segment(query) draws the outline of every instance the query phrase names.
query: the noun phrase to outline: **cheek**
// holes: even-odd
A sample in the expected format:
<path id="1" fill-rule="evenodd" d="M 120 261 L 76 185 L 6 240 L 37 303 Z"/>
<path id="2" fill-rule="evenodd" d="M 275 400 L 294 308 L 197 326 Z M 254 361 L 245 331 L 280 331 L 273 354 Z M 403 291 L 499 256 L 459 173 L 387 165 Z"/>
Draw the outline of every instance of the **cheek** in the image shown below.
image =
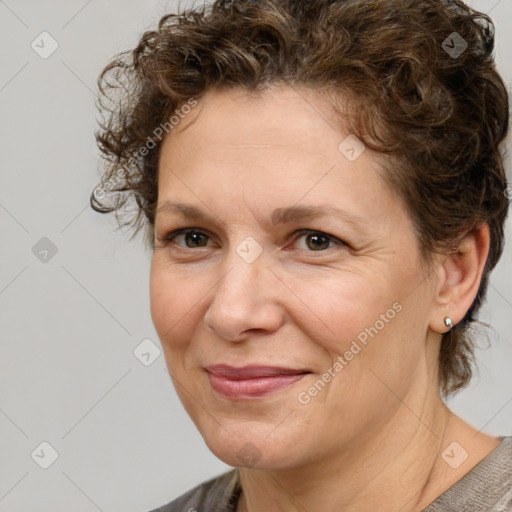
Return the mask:
<path id="1" fill-rule="evenodd" d="M 187 347 L 188 338 L 187 334 L 199 320 L 195 318 L 198 314 L 201 302 L 201 298 L 204 292 L 200 282 L 182 277 L 178 273 L 166 268 L 164 264 L 155 256 L 152 262 L 150 276 L 150 310 L 153 323 L 165 352 L 175 352 L 183 350 Z"/>
<path id="2" fill-rule="evenodd" d="M 298 297 L 289 303 L 293 305 L 293 321 L 299 323 L 301 329 L 307 337 L 317 343 L 333 358 L 349 349 L 352 341 L 362 334 L 359 338 L 364 339 L 365 328 L 373 325 L 379 319 L 379 315 L 386 312 L 392 305 L 385 295 L 381 294 L 375 280 L 371 281 L 348 271 L 341 276 L 329 274 L 313 280 L 296 280 L 291 287 Z"/>
<path id="3" fill-rule="evenodd" d="M 347 403 L 352 407 L 370 403 L 375 408 L 388 392 L 386 385 L 400 395 L 404 395 L 421 358 L 421 340 L 417 337 L 419 316 L 423 315 L 417 297 L 407 296 L 407 287 L 400 283 L 397 275 L 386 277 L 386 272 L 375 273 L 372 278 L 348 272 L 342 276 L 332 276 L 309 282 L 305 280 L 295 280 L 293 289 L 303 302 L 295 301 L 294 320 L 308 342 L 314 345 L 315 352 L 319 347 L 323 354 L 318 360 L 317 370 L 330 382 L 329 390 L 316 400 L 316 405 L 334 402 L 336 411 L 340 402 Z M 387 385 L 382 384 L 379 379 L 383 380 Z"/>

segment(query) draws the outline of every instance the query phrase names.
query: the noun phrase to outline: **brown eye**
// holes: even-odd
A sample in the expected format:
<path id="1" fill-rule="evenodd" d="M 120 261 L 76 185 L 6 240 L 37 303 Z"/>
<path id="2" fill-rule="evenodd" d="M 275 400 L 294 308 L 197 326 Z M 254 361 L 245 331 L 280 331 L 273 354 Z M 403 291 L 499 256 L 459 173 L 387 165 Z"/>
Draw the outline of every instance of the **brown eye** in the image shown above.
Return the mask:
<path id="1" fill-rule="evenodd" d="M 191 229 L 187 229 L 185 230 L 179 230 L 172 233 L 167 236 L 164 241 L 167 242 L 173 242 L 180 247 L 185 248 L 189 248 L 206 247 L 208 240 L 210 237 L 203 232 Z M 181 237 L 183 238 L 185 245 L 183 245 L 175 241 Z"/>
<path id="2" fill-rule="evenodd" d="M 303 247 L 298 247 L 312 252 L 319 252 L 331 248 L 333 244 L 343 245 L 342 241 L 332 236 L 327 234 L 320 231 L 306 230 L 301 230 L 296 238 L 294 242 L 304 237 L 304 242 Z"/>
<path id="3" fill-rule="evenodd" d="M 190 247 L 205 246 L 207 242 L 207 235 L 197 232 L 188 232 L 183 234 L 187 247 Z"/>

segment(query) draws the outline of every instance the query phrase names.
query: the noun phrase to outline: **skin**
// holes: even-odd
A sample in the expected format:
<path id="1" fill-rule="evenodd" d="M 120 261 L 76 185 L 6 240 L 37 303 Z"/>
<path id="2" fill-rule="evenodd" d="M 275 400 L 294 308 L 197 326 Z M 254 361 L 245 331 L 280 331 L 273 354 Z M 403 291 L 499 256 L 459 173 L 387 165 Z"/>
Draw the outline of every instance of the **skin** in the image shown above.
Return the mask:
<path id="1" fill-rule="evenodd" d="M 458 254 L 437 256 L 430 268 L 423 259 L 409 212 L 382 179 L 381 157 L 367 149 L 351 162 L 337 148 L 349 134 L 325 98 L 311 90 L 274 87 L 260 94 L 239 89 L 209 91 L 183 122 L 164 139 L 160 154 L 158 204 L 181 202 L 204 210 L 207 219 L 187 218 L 171 207 L 157 212 L 150 284 L 151 313 L 178 396 L 212 452 L 225 463 L 240 468 L 243 492 L 236 511 L 406 511 L 422 510 L 494 449 L 500 440 L 481 433 L 451 413 L 440 399 L 437 382 L 437 358 L 446 315 L 459 322 L 476 295 L 489 247 L 489 232 L 485 223 L 465 235 Z M 225 399 L 213 390 L 203 366 L 222 363 L 237 366 L 256 364 L 308 369 L 311 373 L 288 388 L 262 398 L 242 401 Z M 298 402 L 298 394 L 308 390 L 345 353 L 363 330 L 375 324 L 397 302 L 402 308 L 306 405 Z M 344 208 L 350 217 L 361 217 L 359 226 L 330 212 L 323 217 L 273 225 L 269 218 L 274 209 L 298 204 Z M 468 458 L 454 470 L 440 455 L 455 440 L 468 452 Z M 252 263 L 245 261 L 236 250 L 248 235 L 255 239 L 263 252 Z M 181 228 L 193 228 L 204 235 L 179 235 L 165 242 L 169 234 Z M 253 461 L 241 458 L 248 442 L 255 446 Z M 328 242 L 329 238 L 312 239 L 318 230 L 344 242 Z"/>

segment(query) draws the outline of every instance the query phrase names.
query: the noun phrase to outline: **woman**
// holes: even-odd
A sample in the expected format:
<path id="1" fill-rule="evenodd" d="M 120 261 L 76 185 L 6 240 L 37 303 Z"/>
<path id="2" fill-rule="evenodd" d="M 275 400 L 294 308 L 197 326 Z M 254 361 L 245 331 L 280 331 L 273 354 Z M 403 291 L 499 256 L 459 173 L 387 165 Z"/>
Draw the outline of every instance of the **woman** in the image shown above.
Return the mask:
<path id="1" fill-rule="evenodd" d="M 486 435 L 452 413 L 442 400 L 468 383 L 472 368 L 472 324 L 485 295 L 489 274 L 501 256 L 508 201 L 500 147 L 508 128 L 508 94 L 492 60 L 493 30 L 492 21 L 455 0 L 387 0 L 363 1 L 219 0 L 206 10 L 165 16 L 155 31 L 146 32 L 133 52 L 120 55 L 106 67 L 100 79 L 104 119 L 96 137 L 107 161 L 103 182 L 90 199 L 96 211 L 118 211 L 133 198 L 136 216 L 124 221 L 139 230 L 145 223 L 153 252 L 150 283 L 152 317 L 176 391 L 212 453 L 235 469 L 190 491 L 158 511 L 419 511 L 512 511 L 512 438 Z"/>

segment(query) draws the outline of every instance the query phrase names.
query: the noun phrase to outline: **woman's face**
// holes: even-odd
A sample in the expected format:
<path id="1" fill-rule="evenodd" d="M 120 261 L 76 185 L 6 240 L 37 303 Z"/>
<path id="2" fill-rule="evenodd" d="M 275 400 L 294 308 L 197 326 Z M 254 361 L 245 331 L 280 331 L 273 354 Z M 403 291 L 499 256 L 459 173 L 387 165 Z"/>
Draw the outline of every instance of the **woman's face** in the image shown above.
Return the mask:
<path id="1" fill-rule="evenodd" d="M 240 89 L 208 92 L 163 141 L 159 171 L 158 211 L 155 223 L 156 244 L 151 267 L 151 313 L 178 396 L 211 450 L 229 465 L 268 468 L 296 467 L 337 454 L 390 425 L 401 404 L 430 392 L 434 350 L 426 340 L 433 309 L 434 283 L 423 262 L 410 217 L 396 195 L 385 184 L 375 155 L 346 133 L 327 102 L 311 91 L 277 88 L 258 95 Z M 175 230 L 191 229 L 164 242 Z"/>

